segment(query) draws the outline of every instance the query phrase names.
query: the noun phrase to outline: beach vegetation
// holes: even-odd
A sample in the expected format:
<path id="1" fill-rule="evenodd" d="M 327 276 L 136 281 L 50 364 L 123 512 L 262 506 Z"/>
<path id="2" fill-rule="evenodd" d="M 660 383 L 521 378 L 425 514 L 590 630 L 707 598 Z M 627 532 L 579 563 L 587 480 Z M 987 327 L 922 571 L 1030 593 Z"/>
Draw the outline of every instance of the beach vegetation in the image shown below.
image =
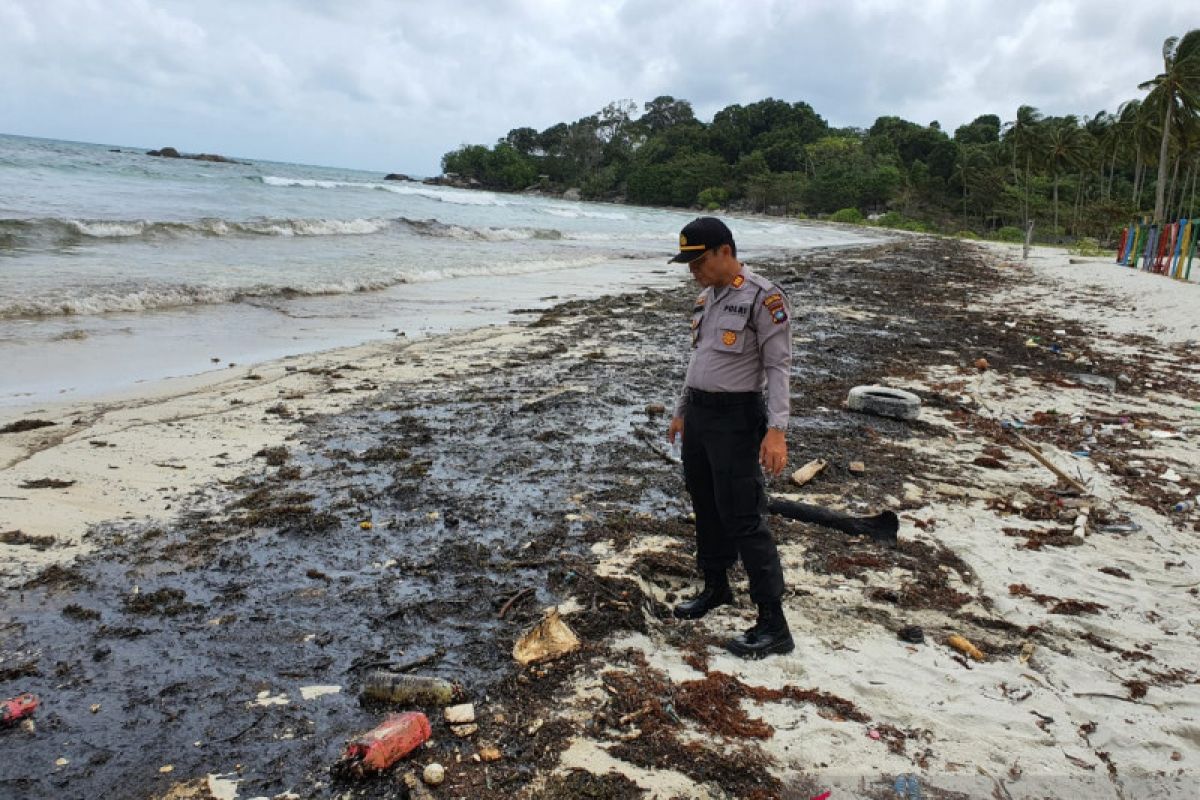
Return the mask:
<path id="1" fill-rule="evenodd" d="M 516 127 L 492 146 L 465 145 L 443 156 L 443 169 L 471 185 L 502 191 L 579 189 L 582 198 L 650 205 L 782 215 L 848 217 L 851 208 L 862 217 L 882 215 L 881 226 L 949 233 L 972 231 L 984 237 L 1020 241 L 1032 225 L 1034 240 L 1066 244 L 1085 236 L 1109 245 L 1131 218 L 1152 213 L 1159 220 L 1200 215 L 1200 29 L 1162 43 L 1163 72 L 1139 85 L 1146 94 L 1095 114 L 1047 116 L 1030 104 L 1019 105 L 1009 119 L 987 112 L 947 133 L 937 121 L 922 123 L 891 115 L 879 116 L 868 128 L 833 128 L 810 104 L 773 98 L 722 108 L 708 122 L 698 119 L 689 100 L 663 95 L 638 106 L 633 100 L 615 100 L 593 114 L 540 130 Z"/>
<path id="2" fill-rule="evenodd" d="M 880 216 L 875 220 L 875 224 L 881 227 L 916 232 L 927 232 L 936 231 L 935 227 L 921 220 L 910 218 L 896 211 L 890 211 Z"/>
<path id="3" fill-rule="evenodd" d="M 706 210 L 712 211 L 722 207 L 729 200 L 729 191 L 722 187 L 708 187 L 700 192 L 697 198 L 698 204 Z"/>
<path id="4" fill-rule="evenodd" d="M 829 217 L 830 221 L 834 222 L 852 224 L 862 224 L 864 220 L 862 213 L 856 208 L 850 207 L 848 208 L 843 208 L 835 212 Z"/>
<path id="5" fill-rule="evenodd" d="M 1104 257 L 1113 255 L 1113 249 L 1101 247 L 1099 243 L 1095 238 L 1089 237 L 1080 237 L 1068 248 L 1068 252 L 1074 255 L 1089 257 Z"/>

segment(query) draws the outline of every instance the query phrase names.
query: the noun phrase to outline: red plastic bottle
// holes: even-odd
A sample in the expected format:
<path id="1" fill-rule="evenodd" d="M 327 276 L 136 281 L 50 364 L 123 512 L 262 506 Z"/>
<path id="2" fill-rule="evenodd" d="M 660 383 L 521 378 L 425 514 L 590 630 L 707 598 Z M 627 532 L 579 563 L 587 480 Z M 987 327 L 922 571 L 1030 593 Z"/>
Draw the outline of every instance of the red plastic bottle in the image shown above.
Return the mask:
<path id="1" fill-rule="evenodd" d="M 355 776 L 385 770 L 429 739 L 432 733 L 430 724 L 425 714 L 418 712 L 406 712 L 389 716 L 376 728 L 351 740 L 347 745 L 344 753 L 335 771 L 344 771 Z"/>

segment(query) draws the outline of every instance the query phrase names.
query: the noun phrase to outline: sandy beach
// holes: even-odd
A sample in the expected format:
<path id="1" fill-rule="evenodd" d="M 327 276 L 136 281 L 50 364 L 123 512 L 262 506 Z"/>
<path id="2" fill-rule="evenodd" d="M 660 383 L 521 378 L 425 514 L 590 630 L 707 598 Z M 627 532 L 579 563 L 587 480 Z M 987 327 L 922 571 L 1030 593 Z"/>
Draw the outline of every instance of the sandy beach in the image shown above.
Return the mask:
<path id="1" fill-rule="evenodd" d="M 720 639 L 754 621 L 743 578 L 734 582 L 739 601 L 693 624 L 673 620 L 669 607 L 695 587 L 688 500 L 663 432 L 686 362 L 687 285 L 563 304 L 520 323 L 414 341 L 386 341 L 169 381 L 97 402 L 4 409 L 0 438 L 0 577 L 7 589 L 0 625 L 0 697 L 33 690 L 43 699 L 33 727 L 4 731 L 0 792 L 30 797 L 400 797 L 403 775 L 435 760 L 448 770 L 434 797 L 871 798 L 1195 797 L 1200 794 L 1200 624 L 1200 361 L 1200 287 L 1041 247 L 1022 264 L 1020 248 L 908 235 L 874 247 L 808 252 L 759 267 L 788 290 L 796 311 L 790 470 L 819 457 L 830 465 L 804 487 L 773 479 L 771 493 L 864 515 L 891 508 L 902 520 L 896 549 L 776 517 L 795 653 L 747 664 L 719 649 Z M 376 725 L 385 711 L 356 701 L 367 670 L 382 665 L 457 680 L 477 709 L 478 732 L 459 738 L 433 708 L 434 740 L 393 772 L 363 784 L 332 784 L 328 769 L 348 737 Z M 517 668 L 511 645 L 554 606 L 584 642 L 579 652 L 537 667 Z M 846 391 L 873 382 L 910 390 L 922 399 L 921 417 L 912 423 L 847 411 Z M 1031 446 L 1081 487 L 1071 488 L 1028 451 Z M 978 647 L 978 660 L 947 645 L 953 635 Z M 500 760 L 480 761 L 483 747 L 499 747 Z"/>

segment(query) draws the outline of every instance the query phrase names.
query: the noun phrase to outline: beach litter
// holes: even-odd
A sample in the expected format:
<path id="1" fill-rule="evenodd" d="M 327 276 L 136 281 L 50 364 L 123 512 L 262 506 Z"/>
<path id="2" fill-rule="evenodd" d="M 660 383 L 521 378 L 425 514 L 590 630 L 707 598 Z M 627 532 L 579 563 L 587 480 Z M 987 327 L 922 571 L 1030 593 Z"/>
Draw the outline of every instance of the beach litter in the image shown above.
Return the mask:
<path id="1" fill-rule="evenodd" d="M 29 693 L 25 693 L 6 700 L 0 705 L 0 726 L 8 727 L 32 715 L 41 703 L 36 695 Z"/>
<path id="2" fill-rule="evenodd" d="M 437 705 L 444 706 L 451 703 L 462 695 L 462 689 L 457 684 L 441 678 L 426 676 L 399 674 L 391 671 L 378 670 L 369 674 L 365 680 L 362 696 L 366 699 L 397 704 Z"/>
<path id="3" fill-rule="evenodd" d="M 816 459 L 808 462 L 791 475 L 792 482 L 798 486 L 802 486 L 809 482 L 827 466 L 827 462 L 822 459 Z"/>
<path id="4" fill-rule="evenodd" d="M 581 644 L 579 638 L 562 619 L 556 607 L 550 611 L 536 626 L 524 635 L 513 645 L 513 658 L 523 666 L 546 662 L 559 658 L 577 650 Z"/>
<path id="5" fill-rule="evenodd" d="M 948 637 L 946 644 L 976 661 L 982 661 L 986 660 L 983 652 L 967 639 L 959 635 L 955 634 Z"/>
<path id="6" fill-rule="evenodd" d="M 474 723 L 476 719 L 474 705 L 470 703 L 463 704 L 445 707 L 444 714 L 447 723 L 453 725 L 460 725 Z"/>
<path id="7" fill-rule="evenodd" d="M 854 386 L 850 391 L 846 400 L 848 410 L 904 420 L 912 420 L 919 417 L 921 401 L 917 395 L 907 391 L 879 385 Z"/>
<path id="8" fill-rule="evenodd" d="M 385 770 L 410 753 L 429 739 L 432 733 L 430 723 L 422 712 L 405 712 L 387 717 L 380 725 L 368 732 L 354 738 L 347 744 L 342 756 L 331 768 L 331 774 L 339 778 L 360 778 L 369 773 Z"/>
<path id="9" fill-rule="evenodd" d="M 919 781 L 916 775 L 907 774 L 897 776 L 894 782 L 894 789 L 897 795 L 908 800 L 920 800 L 923 796 L 921 790 Z"/>

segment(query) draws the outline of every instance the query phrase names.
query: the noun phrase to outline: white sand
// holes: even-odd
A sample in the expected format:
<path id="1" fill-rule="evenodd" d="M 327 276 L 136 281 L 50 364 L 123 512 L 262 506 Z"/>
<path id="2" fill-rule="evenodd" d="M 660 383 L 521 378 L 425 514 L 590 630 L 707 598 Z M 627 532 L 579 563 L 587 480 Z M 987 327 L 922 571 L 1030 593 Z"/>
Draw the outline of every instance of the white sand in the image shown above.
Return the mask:
<path id="1" fill-rule="evenodd" d="M 1027 291 L 999 299 L 1034 303 L 1060 316 L 1094 325 L 1099 330 L 1115 335 L 1130 333 L 1149 335 L 1168 343 L 1191 341 L 1200 342 L 1200 283 L 1182 281 L 1118 265 L 1113 258 L 1070 256 L 1059 248 L 1035 247 L 1022 265 L 1020 245 L 981 243 L 1009 269 L 1028 269 L 1041 280 L 1027 285 Z"/>
<path id="2" fill-rule="evenodd" d="M 172 518 L 182 498 L 198 490 L 217 492 L 219 484 L 257 468 L 254 454 L 263 448 L 282 445 L 300 425 L 297 418 L 310 414 L 334 413 L 358 401 L 373 383 L 419 382 L 434 374 L 450 376 L 474 363 L 486 362 L 533 335 L 528 329 L 503 326 L 411 342 L 383 342 L 278 360 L 261 365 L 160 382 L 148 392 L 144 389 L 95 401 L 6 409 L 1 423 L 31 418 L 55 422 L 55 426 L 0 436 L 0 531 L 19 530 L 30 536 L 53 536 L 57 545 L 41 552 L 27 545 L 0 545 L 0 582 L 23 578 L 49 563 L 71 559 L 89 549 L 85 535 L 91 525 L 117 520 L 166 521 Z M 21 483 L 47 478 L 76 482 L 67 488 L 21 489 Z M 339 379 L 317 373 L 348 364 L 356 369 L 342 371 Z M 287 418 L 267 411 L 281 402 L 292 415 Z"/>
<path id="3" fill-rule="evenodd" d="M 1014 448 L 1008 470 L 985 470 L 970 463 L 991 442 L 977 439 L 942 413 L 925 409 L 923 418 L 947 429 L 951 444 L 928 445 L 943 474 L 915 477 L 909 495 L 923 498 L 921 507 L 902 516 L 901 539 L 938 539 L 970 565 L 995 610 L 969 605 L 968 610 L 1023 626 L 1039 625 L 1058 646 L 1036 647 L 1027 664 L 1016 657 L 993 657 L 966 670 L 940 638 L 913 647 L 854 615 L 857 607 L 889 608 L 864 598 L 868 586 L 895 586 L 892 576 L 872 573 L 862 581 L 805 571 L 802 540 L 780 547 L 790 592 L 785 605 L 797 646 L 793 654 L 748 664 L 711 648 L 709 668 L 729 673 L 754 686 L 819 688 L 852 701 L 877 723 L 917 732 L 904 755 L 895 754 L 863 724 L 825 719 L 808 706 L 746 703 L 746 710 L 776 728 L 762 748 L 777 759 L 785 784 L 803 773 L 837 797 L 894 796 L 889 788 L 897 775 L 915 774 L 928 798 L 937 789 L 994 798 L 1196 798 L 1200 793 L 1200 691 L 1196 674 L 1200 619 L 1200 535 L 1192 531 L 1194 511 L 1184 527 L 1141 505 L 1091 461 L 1045 447 L 1052 460 L 1089 482 L 1096 500 L 1128 513 L 1143 529 L 1127 535 L 1093 532 L 1082 546 L 1025 551 L 1000 528 L 1038 525 L 986 509 L 985 498 L 1028 500 L 1020 485 L 1052 486 L 1055 478 L 1031 457 Z M 1137 272 L 1097 259 L 1074 265 L 1063 251 L 1035 248 L 1027 266 L 1012 266 L 1012 248 L 992 248 L 1000 270 L 1024 269 L 1030 276 L 1022 290 L 978 300 L 1004 321 L 1025 327 L 1030 315 L 1059 314 L 1094 325 L 1098 334 L 1150 333 L 1166 344 L 1198 338 L 1200 286 Z M 1160 439 L 1145 430 L 1141 454 L 1172 465 L 1190 496 L 1200 492 L 1200 414 L 1195 403 L 1162 390 L 1138 397 L 1034 386 L 1027 378 L 947 364 L 911 387 L 958 379 L 968 385 L 975 402 L 1001 417 L 1023 419 L 1039 409 L 1090 415 L 1156 413 L 1174 422 L 1184 439 Z M 656 775 L 613 763 L 593 742 L 580 741 L 565 754 L 561 766 L 621 771 L 659 798 L 725 796 L 703 785 L 681 786 L 678 773 Z M 645 653 L 651 665 L 678 682 L 703 678 L 662 635 L 620 641 Z M 1010 596 L 1009 585 L 1024 583 L 1040 593 L 1101 603 L 1109 608 L 1095 615 L 1054 616 L 1030 599 Z M 745 627 L 754 619 L 743 589 L 740 608 L 721 608 L 699 623 L 718 637 Z M 1144 677 L 1143 669 L 1188 671 L 1182 685 L 1150 688 L 1145 697 L 1131 702 L 1124 681 Z M 1088 631 L 1126 650 L 1146 650 L 1156 661 L 1132 663 L 1079 641 Z M 636 541 L 623 553 L 608 557 L 605 572 L 627 569 L 640 549 L 661 549 L 663 542 Z M 955 622 L 936 611 L 920 611 L 906 619 L 929 630 L 954 629 Z M 1200 383 L 1196 362 L 1158 351 L 1153 357 Z M 581 678 L 572 708 L 585 709 L 594 695 L 594 677 Z M 823 502 L 820 476 L 802 490 L 809 502 Z M 1132 575 L 1130 581 L 1099 572 L 1100 567 L 1118 567 Z M 934 523 L 927 531 L 910 524 L 915 517 Z M 664 589 L 642 581 L 643 588 L 664 598 Z M 1111 777 L 1100 753 L 1110 758 L 1117 775 Z M 915 762 L 928 749 L 926 767 Z"/>

